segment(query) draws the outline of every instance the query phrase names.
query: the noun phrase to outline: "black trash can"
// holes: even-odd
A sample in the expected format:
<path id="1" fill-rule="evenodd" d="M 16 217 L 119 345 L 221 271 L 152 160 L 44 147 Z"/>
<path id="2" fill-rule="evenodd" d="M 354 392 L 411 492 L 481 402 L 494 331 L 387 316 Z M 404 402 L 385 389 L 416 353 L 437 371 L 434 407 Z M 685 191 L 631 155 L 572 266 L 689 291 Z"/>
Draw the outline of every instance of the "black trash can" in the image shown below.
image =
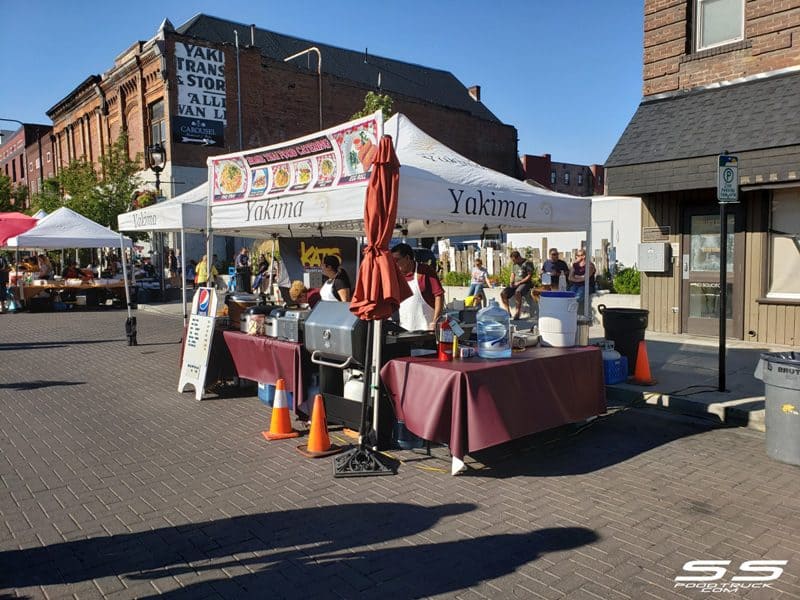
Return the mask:
<path id="1" fill-rule="evenodd" d="M 768 456 L 779 461 L 800 466 L 800 401 L 800 352 L 790 352 L 762 353 L 754 375 L 765 383 L 765 404 L 766 448 Z"/>
<path id="2" fill-rule="evenodd" d="M 617 351 L 628 359 L 628 375 L 634 374 L 639 342 L 644 340 L 646 327 L 647 329 L 649 311 L 645 309 L 623 308 L 608 308 L 603 304 L 599 304 L 598 309 L 603 318 L 604 334 L 606 339 L 614 342 L 614 346 Z"/>
<path id="3" fill-rule="evenodd" d="M 238 268 L 235 275 L 235 289 L 237 293 L 251 293 L 252 289 L 251 285 L 252 281 L 252 275 L 251 270 L 248 268 Z"/>

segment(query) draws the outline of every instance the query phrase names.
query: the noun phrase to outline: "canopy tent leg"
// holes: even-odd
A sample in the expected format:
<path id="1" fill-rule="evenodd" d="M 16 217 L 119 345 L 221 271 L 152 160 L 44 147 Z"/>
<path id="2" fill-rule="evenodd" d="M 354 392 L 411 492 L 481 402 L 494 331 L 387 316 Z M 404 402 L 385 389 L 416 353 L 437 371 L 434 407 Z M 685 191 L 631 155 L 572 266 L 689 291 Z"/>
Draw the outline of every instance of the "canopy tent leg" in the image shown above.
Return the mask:
<path id="1" fill-rule="evenodd" d="M 267 296 L 272 299 L 273 291 L 274 269 L 275 265 L 274 262 L 275 258 L 275 246 L 277 235 L 278 234 L 272 233 L 271 250 L 269 272 L 269 277 L 267 291 Z"/>
<path id="2" fill-rule="evenodd" d="M 122 233 L 120 233 L 120 254 L 123 270 L 123 277 L 125 292 L 127 311 L 128 316 L 126 321 L 125 328 L 129 346 L 134 346 L 138 345 L 137 336 L 137 329 L 136 318 L 132 316 L 131 307 L 130 290 L 128 282 L 127 267 L 127 261 L 125 257 L 124 239 Z"/>
<path id="3" fill-rule="evenodd" d="M 186 272 L 185 245 L 185 230 L 181 229 L 181 275 L 182 283 L 181 281 L 182 295 L 181 294 L 182 302 L 183 325 L 186 329 L 188 321 L 187 308 L 186 309 L 187 301 Z"/>

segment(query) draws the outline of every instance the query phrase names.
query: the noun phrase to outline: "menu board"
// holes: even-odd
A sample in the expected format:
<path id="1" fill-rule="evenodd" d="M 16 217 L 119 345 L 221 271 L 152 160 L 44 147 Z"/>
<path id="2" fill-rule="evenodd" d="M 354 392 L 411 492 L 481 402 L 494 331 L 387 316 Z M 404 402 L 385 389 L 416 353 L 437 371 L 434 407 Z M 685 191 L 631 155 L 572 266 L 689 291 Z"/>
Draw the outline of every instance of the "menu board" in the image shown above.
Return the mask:
<path id="1" fill-rule="evenodd" d="M 199 288 L 195 293 L 190 317 L 184 344 L 183 357 L 178 388 L 179 393 L 183 392 L 188 384 L 194 387 L 196 400 L 202 400 L 205 387 L 205 381 L 211 347 L 213 341 L 217 306 L 217 298 L 215 290 L 211 288 Z"/>
<path id="2" fill-rule="evenodd" d="M 295 140 L 272 146 L 209 159 L 213 181 L 213 202 L 260 200 L 323 190 L 367 182 L 369 178 L 373 159 L 377 153 L 378 143 L 383 127 L 382 114 L 378 112 L 370 116 L 362 118 Z"/>

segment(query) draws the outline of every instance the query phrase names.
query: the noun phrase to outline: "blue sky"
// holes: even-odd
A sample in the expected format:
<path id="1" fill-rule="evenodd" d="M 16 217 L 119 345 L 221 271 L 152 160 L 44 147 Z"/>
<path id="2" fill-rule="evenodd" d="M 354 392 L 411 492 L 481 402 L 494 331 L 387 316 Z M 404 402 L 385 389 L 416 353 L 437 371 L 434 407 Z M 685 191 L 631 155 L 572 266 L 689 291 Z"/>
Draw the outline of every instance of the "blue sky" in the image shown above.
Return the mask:
<path id="1" fill-rule="evenodd" d="M 370 53 L 450 71 L 467 86 L 480 84 L 484 104 L 502 121 L 518 128 L 520 154 L 551 154 L 554 161 L 584 164 L 604 163 L 641 99 L 643 3 L 638 0 L 383 0 L 376 2 L 297 0 L 234 0 L 216 1 L 140 0 L 133 2 L 82 0 L 0 0 L 3 27 L 0 36 L 0 117 L 49 124 L 45 112 L 91 74 L 101 74 L 113 65 L 114 58 L 137 40 L 151 39 L 165 17 L 177 27 L 200 12 L 295 36 L 357 50 L 368 48 Z M 13 130 L 17 125 L 0 121 L 0 127 Z"/>

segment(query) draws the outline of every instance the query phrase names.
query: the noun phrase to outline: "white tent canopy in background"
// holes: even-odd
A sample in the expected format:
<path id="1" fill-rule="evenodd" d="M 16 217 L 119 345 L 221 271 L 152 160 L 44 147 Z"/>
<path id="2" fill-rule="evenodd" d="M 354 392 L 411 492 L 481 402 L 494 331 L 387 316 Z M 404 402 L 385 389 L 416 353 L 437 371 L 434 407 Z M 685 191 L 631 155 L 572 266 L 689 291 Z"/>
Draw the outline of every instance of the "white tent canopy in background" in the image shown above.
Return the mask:
<path id="1" fill-rule="evenodd" d="M 484 230 L 488 232 L 586 231 L 590 226 L 591 203 L 589 198 L 561 194 L 533 186 L 482 166 L 458 154 L 419 129 L 404 115 L 396 114 L 383 125 L 383 132 L 392 136 L 398 158 L 401 163 L 397 220 L 411 236 L 433 236 L 478 233 Z M 309 232 L 331 235 L 363 234 L 363 220 L 367 181 L 362 183 L 252 201 L 247 198 L 211 202 L 211 228 L 215 233 L 242 232 L 254 236 L 276 233 L 285 235 Z M 209 179 L 213 190 L 215 165 L 228 163 L 246 164 L 245 156 L 257 153 L 267 154 L 282 145 L 209 158 Z M 333 135 L 336 128 L 294 141 L 319 139 L 322 135 Z"/>
<path id="2" fill-rule="evenodd" d="M 207 223 L 207 202 L 208 186 L 206 182 L 188 191 L 169 200 L 126 213 L 118 215 L 118 223 L 120 231 L 198 231 L 205 230 Z"/>
<path id="3" fill-rule="evenodd" d="M 197 232 L 204 231 L 207 226 L 208 192 L 208 184 L 204 183 L 188 191 L 169 200 L 130 212 L 118 215 L 118 223 L 120 231 L 145 231 L 174 232 Z M 186 273 L 185 235 L 181 235 L 181 273 Z M 186 311 L 186 278 L 182 277 L 181 285 L 184 302 L 184 324 L 188 318 Z"/>
<path id="4" fill-rule="evenodd" d="M 38 210 L 33 216 L 34 219 L 40 220 L 47 216 L 48 213 L 42 209 Z"/>
<path id="5" fill-rule="evenodd" d="M 7 239 L 7 246 L 14 248 L 39 248 L 46 249 L 118 247 L 122 243 L 127 247 L 132 247 L 132 241 L 128 238 L 121 238 L 120 234 L 93 221 L 84 216 L 77 213 L 66 207 L 61 207 L 41 220 L 31 229 L 17 236 Z"/>

